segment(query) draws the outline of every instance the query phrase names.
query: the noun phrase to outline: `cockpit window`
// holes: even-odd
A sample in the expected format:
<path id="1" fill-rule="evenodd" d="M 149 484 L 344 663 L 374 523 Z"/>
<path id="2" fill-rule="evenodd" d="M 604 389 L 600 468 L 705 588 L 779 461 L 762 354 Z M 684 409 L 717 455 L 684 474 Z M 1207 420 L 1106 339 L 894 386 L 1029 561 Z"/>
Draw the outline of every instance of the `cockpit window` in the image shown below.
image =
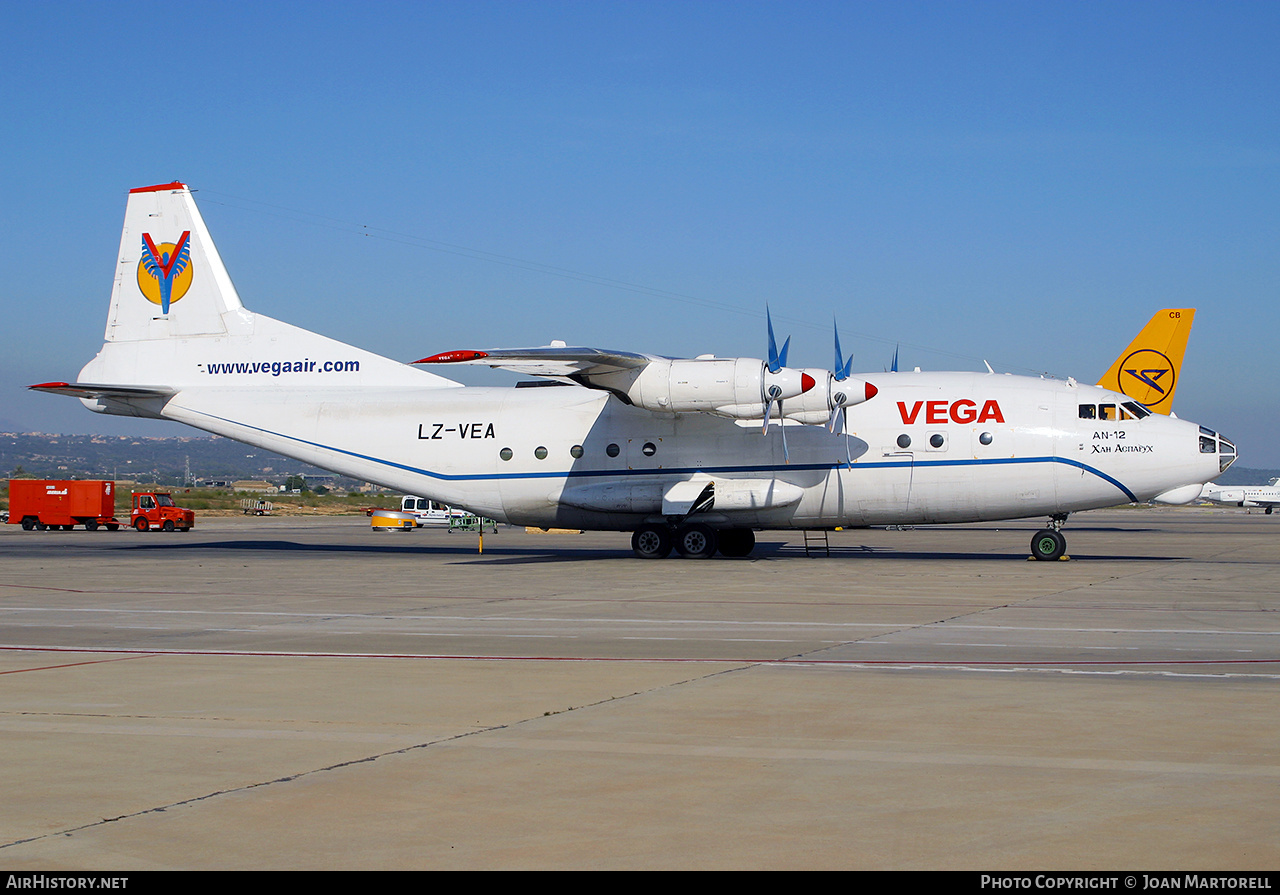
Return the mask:
<path id="1" fill-rule="evenodd" d="M 1217 453 L 1217 443 L 1215 439 L 1211 437 L 1202 436 L 1199 437 L 1200 452 L 1211 454 Z"/>
<path id="2" fill-rule="evenodd" d="M 1095 405 L 1091 404 L 1079 404 L 1079 418 L 1087 420 L 1121 421 L 1139 419 L 1139 420 L 1151 415 L 1151 411 L 1136 402 L 1126 402 L 1119 406 L 1109 403 Z"/>
<path id="3" fill-rule="evenodd" d="M 1219 460 L 1220 472 L 1225 472 L 1228 467 L 1232 465 L 1237 458 L 1234 444 L 1226 439 L 1219 437 Z M 1272 485 L 1276 482 L 1273 480 Z"/>

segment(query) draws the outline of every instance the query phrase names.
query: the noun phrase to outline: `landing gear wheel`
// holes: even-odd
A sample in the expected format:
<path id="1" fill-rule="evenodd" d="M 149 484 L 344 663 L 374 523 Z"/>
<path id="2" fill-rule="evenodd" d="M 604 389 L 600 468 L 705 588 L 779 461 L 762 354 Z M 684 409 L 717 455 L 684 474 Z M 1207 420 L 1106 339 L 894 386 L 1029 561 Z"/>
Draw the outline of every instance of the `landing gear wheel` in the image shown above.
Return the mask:
<path id="1" fill-rule="evenodd" d="M 632 549 L 637 557 L 643 559 L 661 559 L 668 556 L 672 548 L 672 540 L 667 528 L 659 526 L 649 525 L 637 529 L 632 536 Z"/>
<path id="2" fill-rule="evenodd" d="M 175 526 L 172 520 L 165 520 L 162 525 L 162 530 L 166 532 L 172 532 L 175 530 Z"/>
<path id="3" fill-rule="evenodd" d="M 148 520 L 144 517 L 140 517 L 134 521 L 134 528 L 139 532 L 144 532 L 148 530 L 149 525 Z"/>
<path id="4" fill-rule="evenodd" d="M 1031 542 L 1031 551 L 1034 558 L 1040 561 L 1056 561 L 1064 555 L 1066 550 L 1066 541 L 1061 532 L 1050 529 L 1045 529 L 1036 533 Z"/>
<path id="5" fill-rule="evenodd" d="M 717 532 L 718 538 L 718 549 L 722 556 L 734 558 L 750 556 L 755 544 L 755 538 L 754 531 L 750 529 L 723 529 Z"/>
<path id="6" fill-rule="evenodd" d="M 677 529 L 674 547 L 682 558 L 697 559 L 704 559 L 713 556 L 717 548 L 717 538 L 715 530 L 706 525 L 699 523 L 691 523 Z"/>

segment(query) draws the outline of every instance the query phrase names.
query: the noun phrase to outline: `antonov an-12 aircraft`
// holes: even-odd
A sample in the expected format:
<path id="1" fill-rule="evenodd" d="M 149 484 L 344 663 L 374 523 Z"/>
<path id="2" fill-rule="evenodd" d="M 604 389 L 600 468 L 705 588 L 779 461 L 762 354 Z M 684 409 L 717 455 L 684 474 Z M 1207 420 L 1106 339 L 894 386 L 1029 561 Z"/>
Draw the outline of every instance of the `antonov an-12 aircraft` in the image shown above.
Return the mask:
<path id="1" fill-rule="evenodd" d="M 789 368 L 770 334 L 768 359 L 702 357 L 683 359 L 555 344 L 533 349 L 449 351 L 406 365 L 250 311 L 243 306 L 186 185 L 175 182 L 130 191 L 103 347 L 74 383 L 45 383 L 32 388 L 77 397 L 95 412 L 173 420 L 361 479 L 519 525 L 631 532 L 633 552 L 641 558 L 743 556 L 753 551 L 756 531 L 984 521 L 1044 516 L 1048 521 L 1030 542 L 1034 558 L 1053 561 L 1066 551 L 1061 526 L 1071 512 L 1136 501 L 1188 502 L 1235 459 L 1235 446 L 1208 428 L 1152 411 L 1130 395 L 1074 381 L 968 372 L 852 374 L 837 345 L 835 371 Z M 478 363 L 532 374 L 543 387 L 469 388 L 429 371 L 451 363 Z M 1158 373 L 1152 355 L 1141 355 L 1129 376 L 1163 390 L 1170 388 L 1177 370 Z"/>

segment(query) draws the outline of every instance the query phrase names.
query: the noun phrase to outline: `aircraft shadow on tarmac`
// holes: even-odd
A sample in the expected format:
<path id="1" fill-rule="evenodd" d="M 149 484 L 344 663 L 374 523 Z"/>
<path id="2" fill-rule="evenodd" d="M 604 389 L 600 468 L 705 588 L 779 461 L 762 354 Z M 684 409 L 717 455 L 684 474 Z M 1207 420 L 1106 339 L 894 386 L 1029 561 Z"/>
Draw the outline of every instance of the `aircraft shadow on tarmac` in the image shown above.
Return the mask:
<path id="1" fill-rule="evenodd" d="M 617 548 L 597 546 L 587 547 L 530 545 L 526 547 L 487 546 L 481 555 L 475 542 L 450 545 L 343 543 L 302 543 L 288 540 L 248 539 L 227 541 L 133 544 L 120 548 L 126 550 L 174 549 L 229 552 L 268 553 L 276 552 L 445 556 L 457 557 L 462 561 L 489 565 L 556 562 L 606 561 L 633 557 L 625 539 L 620 538 Z M 780 541 L 759 541 L 750 557 L 730 559 L 719 557 L 710 562 L 731 562 L 809 559 L 907 560 L 927 562 L 988 561 L 1023 561 L 1029 556 L 1026 552 L 1013 550 L 1006 552 L 905 551 L 890 547 L 859 545 L 832 545 L 829 550 L 813 549 L 807 555 L 803 545 Z M 1084 554 L 1069 554 L 1073 560 L 1130 562 L 1172 560 L 1184 557 L 1159 555 Z M 669 565 L 691 561 L 671 558 L 661 561 Z M 1112 529 L 1089 529 L 1106 532 Z"/>

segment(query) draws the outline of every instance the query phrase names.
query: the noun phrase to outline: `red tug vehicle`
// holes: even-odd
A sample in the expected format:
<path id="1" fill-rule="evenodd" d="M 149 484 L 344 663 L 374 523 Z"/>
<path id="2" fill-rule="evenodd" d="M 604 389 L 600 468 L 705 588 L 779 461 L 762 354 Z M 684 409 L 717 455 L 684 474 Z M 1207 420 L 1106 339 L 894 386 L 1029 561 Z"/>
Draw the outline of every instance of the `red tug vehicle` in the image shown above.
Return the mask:
<path id="1" fill-rule="evenodd" d="M 118 530 L 124 523 L 115 517 L 115 483 L 111 481 L 43 480 L 14 479 L 9 482 L 9 524 L 22 524 L 25 530 L 61 529 L 69 531 L 79 524 L 91 531 L 103 527 L 112 531 Z M 140 531 L 156 528 L 166 531 L 189 531 L 194 525 L 194 511 L 175 506 L 170 493 L 149 491 L 132 493 L 132 510 L 128 524 Z"/>

